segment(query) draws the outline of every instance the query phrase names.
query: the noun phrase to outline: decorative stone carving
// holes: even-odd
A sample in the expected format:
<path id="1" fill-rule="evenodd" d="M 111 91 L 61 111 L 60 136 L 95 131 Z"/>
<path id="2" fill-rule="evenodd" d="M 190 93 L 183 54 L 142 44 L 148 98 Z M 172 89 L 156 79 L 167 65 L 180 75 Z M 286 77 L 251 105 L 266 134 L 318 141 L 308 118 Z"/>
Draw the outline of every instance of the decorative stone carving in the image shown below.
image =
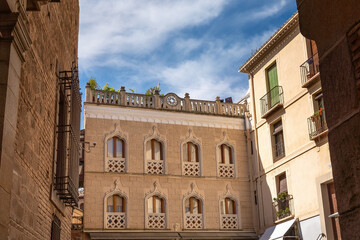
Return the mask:
<path id="1" fill-rule="evenodd" d="M 106 172 L 108 172 L 125 173 L 127 170 L 127 163 L 126 159 L 128 159 L 128 145 L 127 143 L 128 135 L 123 132 L 118 121 L 114 125 L 114 130 L 109 133 L 105 135 L 104 144 L 104 168 Z M 123 140 L 125 145 L 125 158 L 119 157 L 108 157 L 107 154 L 108 150 L 107 149 L 107 141 L 113 137 L 117 137 Z"/>
<path id="2" fill-rule="evenodd" d="M 184 138 L 181 140 L 180 149 L 182 168 L 182 175 L 187 176 L 201 176 L 202 168 L 202 145 L 201 140 L 194 135 L 193 131 L 189 127 L 188 132 L 188 136 Z M 189 162 L 185 160 L 184 151 L 183 152 L 184 145 L 188 143 L 189 142 L 190 142 L 198 146 L 198 156 L 199 162 Z"/>
<path id="3" fill-rule="evenodd" d="M 115 180 L 114 183 L 114 188 L 110 190 L 105 194 L 104 199 L 104 228 L 109 229 L 124 229 L 127 227 L 126 222 L 126 216 L 128 200 L 127 194 L 119 188 L 119 185 L 121 185 L 119 180 Z M 110 196 L 115 195 L 115 194 L 125 198 L 125 212 L 107 212 L 107 198 Z"/>
<path id="4" fill-rule="evenodd" d="M 240 222 L 239 220 L 241 215 L 240 214 L 240 205 L 237 200 L 238 198 L 230 192 L 230 186 L 228 183 L 226 186 L 226 192 L 219 198 L 219 202 L 220 222 L 220 229 L 239 229 L 240 227 Z M 228 198 L 234 201 L 236 205 L 236 214 L 230 214 L 222 213 L 221 207 L 222 207 L 221 201 L 224 205 L 225 203 L 225 198 Z"/>
<path id="5" fill-rule="evenodd" d="M 204 211 L 205 213 L 204 206 L 204 197 L 200 194 L 198 193 L 196 184 L 191 182 L 190 187 L 191 190 L 186 193 L 183 197 L 183 208 L 184 224 L 184 228 L 187 229 L 202 229 L 205 227 L 204 224 Z M 200 199 L 202 206 L 201 205 L 202 210 L 202 214 L 194 214 L 186 213 L 185 210 L 185 203 L 188 198 L 193 197 L 197 199 Z"/>
<path id="6" fill-rule="evenodd" d="M 152 229 L 165 229 L 167 225 L 167 211 L 168 213 L 167 204 L 167 198 L 165 194 L 161 191 L 159 185 L 157 181 L 154 181 L 153 186 L 154 186 L 153 190 L 151 190 L 145 194 L 145 228 Z M 163 199 L 164 201 L 165 212 L 163 213 L 148 213 L 148 199 L 152 197 L 157 196 Z"/>
<path id="7" fill-rule="evenodd" d="M 226 131 L 223 131 L 222 135 L 223 135 L 221 139 L 217 142 L 216 147 L 216 153 L 217 171 L 217 175 L 218 177 L 222 177 L 235 178 L 236 176 L 236 161 L 235 146 L 235 142 L 231 141 L 228 137 Z M 221 163 L 221 154 L 219 153 L 219 149 L 222 144 L 226 144 L 228 146 L 233 150 L 231 151 L 232 157 L 232 164 L 226 163 Z"/>
<path id="8" fill-rule="evenodd" d="M 144 172 L 150 174 L 165 174 L 166 172 L 166 141 L 165 137 L 160 134 L 156 125 L 153 125 L 152 130 L 152 132 L 145 136 L 144 139 L 144 147 L 143 145 L 144 153 Z M 162 144 L 163 159 L 159 160 L 146 159 L 146 143 L 151 140 L 154 139 L 158 141 Z"/>

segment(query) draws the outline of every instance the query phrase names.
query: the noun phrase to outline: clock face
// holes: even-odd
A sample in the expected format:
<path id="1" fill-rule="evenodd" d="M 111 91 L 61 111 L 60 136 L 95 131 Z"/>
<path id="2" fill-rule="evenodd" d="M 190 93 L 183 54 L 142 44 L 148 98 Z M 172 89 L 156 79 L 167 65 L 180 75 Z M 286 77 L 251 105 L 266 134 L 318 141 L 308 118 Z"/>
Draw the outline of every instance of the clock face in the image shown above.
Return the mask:
<path id="1" fill-rule="evenodd" d="M 168 96 L 167 99 L 167 104 L 172 105 L 170 106 L 175 106 L 177 103 L 177 101 L 175 97 L 173 96 Z"/>

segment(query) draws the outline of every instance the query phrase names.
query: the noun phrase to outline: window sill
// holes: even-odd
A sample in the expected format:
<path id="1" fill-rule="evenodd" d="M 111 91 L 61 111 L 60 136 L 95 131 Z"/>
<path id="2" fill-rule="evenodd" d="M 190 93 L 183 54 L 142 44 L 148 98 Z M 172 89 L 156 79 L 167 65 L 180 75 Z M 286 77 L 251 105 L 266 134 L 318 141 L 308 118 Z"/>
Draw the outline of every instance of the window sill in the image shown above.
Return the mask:
<path id="1" fill-rule="evenodd" d="M 279 156 L 275 157 L 274 156 L 273 163 L 274 163 L 280 160 L 285 157 L 285 153 Z"/>
<path id="2" fill-rule="evenodd" d="M 52 203 L 59 211 L 64 217 L 65 215 L 66 207 L 62 201 L 58 198 L 56 190 L 53 189 L 53 185 L 51 185 L 50 188 L 51 188 L 50 191 L 50 200 Z"/>
<path id="3" fill-rule="evenodd" d="M 273 223 L 277 224 L 281 223 L 294 218 L 296 216 L 293 214 L 291 215 L 286 217 L 279 220 L 277 220 Z"/>
<path id="4" fill-rule="evenodd" d="M 302 88 L 308 88 L 310 87 L 320 79 L 320 72 L 317 73 L 306 81 L 302 86 Z"/>

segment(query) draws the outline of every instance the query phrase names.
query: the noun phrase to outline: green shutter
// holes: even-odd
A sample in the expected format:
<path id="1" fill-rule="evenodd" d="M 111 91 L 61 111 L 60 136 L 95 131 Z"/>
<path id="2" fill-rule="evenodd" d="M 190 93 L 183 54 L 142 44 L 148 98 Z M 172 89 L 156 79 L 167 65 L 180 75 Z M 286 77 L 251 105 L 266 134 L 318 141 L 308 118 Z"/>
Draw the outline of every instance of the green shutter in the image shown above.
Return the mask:
<path id="1" fill-rule="evenodd" d="M 278 86 L 277 67 L 275 63 L 273 66 L 269 68 L 267 72 L 268 74 L 268 84 L 270 93 L 269 96 L 268 100 L 269 102 L 269 106 L 270 108 L 279 103 L 279 88 L 274 88 Z"/>

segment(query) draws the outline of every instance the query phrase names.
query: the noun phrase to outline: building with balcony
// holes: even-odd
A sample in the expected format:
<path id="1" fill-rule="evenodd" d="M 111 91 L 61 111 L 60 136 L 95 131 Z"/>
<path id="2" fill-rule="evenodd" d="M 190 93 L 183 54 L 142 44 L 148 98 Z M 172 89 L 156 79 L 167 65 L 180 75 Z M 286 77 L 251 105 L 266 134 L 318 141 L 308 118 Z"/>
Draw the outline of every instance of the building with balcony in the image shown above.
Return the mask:
<path id="1" fill-rule="evenodd" d="M 321 74 L 319 70 L 319 60 L 315 42 L 307 39 L 300 34 L 298 14 L 296 13 L 252 56 L 240 67 L 239 72 L 247 73 L 249 77 L 250 96 L 248 101 L 250 112 L 248 116 L 250 129 L 249 133 L 251 154 L 249 154 L 251 166 L 252 185 L 254 210 L 253 209 L 255 227 L 258 233 L 262 234 L 261 240 L 282 238 L 301 239 L 319 239 L 325 234 L 328 239 L 339 239 L 338 222 L 336 215 L 337 209 L 327 137 L 327 127 L 321 87 Z"/>
<path id="2" fill-rule="evenodd" d="M 84 231 L 93 239 L 258 239 L 254 229 L 252 214 L 252 195 L 249 182 L 248 152 L 245 133 L 245 114 L 247 110 L 245 105 L 220 102 L 219 97 L 215 101 L 193 100 L 187 93 L 183 99 L 172 92 L 160 97 L 158 90 L 153 96 L 126 92 L 123 86 L 118 93 L 92 89 L 87 85 L 84 107 L 85 142 L 97 142 L 96 147 L 85 153 L 84 186 Z"/>

